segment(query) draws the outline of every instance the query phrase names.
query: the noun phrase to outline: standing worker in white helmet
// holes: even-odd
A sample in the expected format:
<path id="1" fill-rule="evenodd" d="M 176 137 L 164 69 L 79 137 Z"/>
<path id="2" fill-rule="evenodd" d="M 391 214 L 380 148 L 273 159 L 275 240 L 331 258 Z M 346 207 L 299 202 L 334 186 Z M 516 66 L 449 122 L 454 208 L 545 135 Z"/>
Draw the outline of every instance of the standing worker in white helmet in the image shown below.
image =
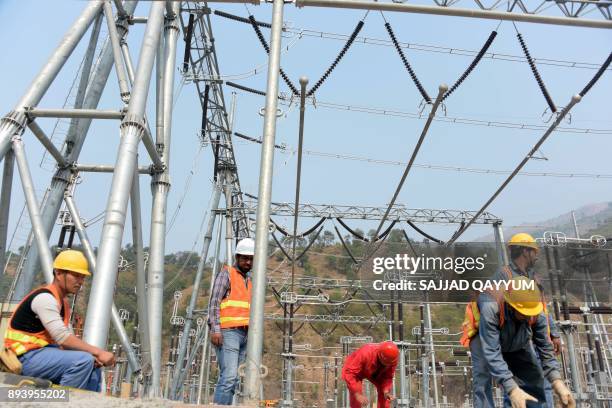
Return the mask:
<path id="1" fill-rule="evenodd" d="M 254 239 L 246 238 L 237 243 L 235 254 L 235 263 L 231 266 L 224 267 L 217 276 L 214 282 L 208 310 L 209 315 L 208 322 L 211 334 L 211 341 L 215 347 L 220 373 L 214 395 L 214 403 L 221 405 L 232 405 L 238 374 L 238 367 L 245 361 L 250 309 L 251 291 L 252 286 L 250 272 L 252 268 L 255 246 Z"/>

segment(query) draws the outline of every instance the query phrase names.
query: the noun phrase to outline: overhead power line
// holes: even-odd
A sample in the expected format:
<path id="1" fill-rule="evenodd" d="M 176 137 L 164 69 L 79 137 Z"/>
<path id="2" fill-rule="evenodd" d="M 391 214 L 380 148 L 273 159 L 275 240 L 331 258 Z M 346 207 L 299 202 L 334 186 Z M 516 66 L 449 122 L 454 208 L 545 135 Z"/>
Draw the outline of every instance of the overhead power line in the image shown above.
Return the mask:
<path id="1" fill-rule="evenodd" d="M 398 45 L 402 48 L 409 49 L 416 51 L 443 54 L 447 54 L 455 56 L 476 57 L 480 50 L 474 50 L 428 44 L 405 42 L 398 41 Z M 348 41 L 351 36 L 343 33 L 339 33 L 314 30 L 296 27 L 289 27 L 285 26 L 282 32 L 298 35 L 301 37 L 309 37 L 329 40 L 344 41 Z M 568 68 L 598 70 L 601 64 L 587 62 L 555 59 L 549 58 L 533 58 L 534 63 L 540 65 L 547 65 Z M 481 58 L 488 59 L 523 63 L 528 62 L 525 56 L 492 52 L 487 52 Z M 396 45 L 390 40 L 373 37 L 363 36 L 358 36 L 354 39 L 354 43 L 360 43 L 366 45 L 392 47 Z M 215 11 L 214 14 L 223 17 L 247 23 L 250 23 L 248 19 L 223 12 Z M 256 22 L 264 27 L 269 27 L 268 23 Z"/>
<path id="2" fill-rule="evenodd" d="M 405 166 L 407 162 L 380 159 L 376 159 L 368 157 L 337 153 L 308 150 L 302 152 L 307 155 L 327 158 L 356 161 L 377 164 L 399 166 Z M 466 167 L 420 163 L 415 163 L 413 167 L 430 170 L 460 172 L 480 174 L 501 175 L 508 175 L 512 171 L 504 170 Z M 581 173 L 573 172 L 566 173 L 558 172 L 522 172 L 518 174 L 523 176 L 540 177 L 573 178 L 612 179 L 612 174 Z M 256 138 L 250 137 L 238 132 L 233 135 L 250 142 L 261 144 L 261 140 Z M 293 154 L 297 151 L 287 145 L 276 145 L 275 147 L 282 152 L 288 154 Z"/>
<path id="3" fill-rule="evenodd" d="M 311 103 L 316 107 L 345 111 L 406 118 L 423 120 L 426 119 L 426 115 L 418 113 L 409 112 L 380 107 L 350 105 L 311 99 Z M 546 125 L 531 124 L 516 122 L 499 121 L 449 116 L 436 116 L 433 120 L 439 122 L 453 123 L 477 126 L 522 130 L 543 131 L 547 129 Z M 554 132 L 565 133 L 603 135 L 612 135 L 612 129 L 575 128 L 573 127 L 557 127 Z M 247 93 L 263 96 L 265 92 L 228 81 L 224 84 Z M 292 103 L 291 98 L 281 94 L 279 97 L 281 104 L 287 105 Z"/>

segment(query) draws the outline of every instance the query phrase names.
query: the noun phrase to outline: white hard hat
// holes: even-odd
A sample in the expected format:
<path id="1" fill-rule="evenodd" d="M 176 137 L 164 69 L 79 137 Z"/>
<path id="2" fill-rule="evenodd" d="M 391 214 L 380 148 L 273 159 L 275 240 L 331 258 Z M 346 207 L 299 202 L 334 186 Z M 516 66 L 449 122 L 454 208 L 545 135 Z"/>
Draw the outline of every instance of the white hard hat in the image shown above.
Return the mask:
<path id="1" fill-rule="evenodd" d="M 253 256 L 255 251 L 255 242 L 253 239 L 249 238 L 245 238 L 238 242 L 235 253 L 237 253 L 236 254 Z"/>

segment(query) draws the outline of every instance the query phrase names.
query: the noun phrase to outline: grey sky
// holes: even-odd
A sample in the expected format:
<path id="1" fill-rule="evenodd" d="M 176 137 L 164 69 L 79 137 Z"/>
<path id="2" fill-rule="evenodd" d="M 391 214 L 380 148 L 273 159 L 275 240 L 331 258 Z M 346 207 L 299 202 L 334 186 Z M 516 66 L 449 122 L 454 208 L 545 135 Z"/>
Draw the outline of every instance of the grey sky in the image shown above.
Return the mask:
<path id="1" fill-rule="evenodd" d="M 15 0 L 0 2 L 0 48 L 3 54 L 0 107 L 2 114 L 10 111 L 84 5 L 82 1 L 68 0 L 47 1 Z M 305 149 L 384 160 L 407 161 L 425 121 L 421 120 L 333 110 L 309 105 L 306 115 Z M 315 95 L 318 101 L 418 113 L 420 96 L 393 47 L 355 44 Z M 547 125 L 540 119 L 546 104 L 526 63 L 484 59 L 465 82 L 445 103 L 448 117 Z M 416 163 L 502 170 L 512 170 L 543 132 L 434 122 Z M 389 201 L 404 168 L 397 166 L 308 156 L 304 158 L 301 202 L 367 205 L 383 205 Z M 589 203 L 612 200 L 612 179 L 534 177 L 518 176 L 488 210 L 512 225 L 545 219 Z M 398 200 L 411 208 L 478 209 L 507 176 L 414 168 Z M 498 22 L 448 17 L 384 13 L 400 41 L 478 51 Z M 518 25 L 534 57 L 602 64 L 610 51 L 612 34 L 605 30 L 547 26 L 522 23 Z M 530 161 L 524 171 L 543 172 L 612 174 L 609 157 L 612 146 L 611 135 L 556 133 L 542 147 L 548 161 Z M 266 56 L 250 26 L 213 16 L 213 25 L 221 73 L 234 76 L 258 68 L 259 75 L 230 80 L 264 91 Z M 193 84 L 181 85 L 181 77 L 177 74 L 177 95 L 173 128 L 172 165 L 172 189 L 168 207 L 169 218 L 185 190 L 186 179 L 196 156 L 201 113 Z M 193 180 L 182 209 L 167 239 L 167 252 L 192 249 L 209 197 L 213 163 L 209 145 L 199 155 Z M 312 86 L 341 50 L 344 41 L 308 37 L 294 38 L 286 32 L 282 66 L 296 85 L 301 74 L 309 77 Z M 434 97 L 441 82 L 452 85 L 471 61 L 473 57 L 409 50 L 404 51 L 428 93 Z M 326 9 L 299 9 L 287 4 L 284 19 L 294 27 L 349 35 L 364 12 Z M 571 124 L 564 122 L 563 127 L 612 129 L 610 110 L 612 78 L 609 71 L 573 111 Z M 563 106 L 588 82 L 596 70 L 537 65 L 556 105 Z M 80 162 L 114 164 L 119 134 L 118 123 L 97 121 L 91 129 Z M 111 175 L 85 175 L 75 198 L 85 219 L 104 211 Z M 261 136 L 263 97 L 238 92 L 235 130 L 253 137 Z M 257 194 L 260 146 L 235 138 L 235 148 L 243 191 Z M 293 202 L 296 155 L 276 153 L 273 200 Z M 61 108 L 85 49 L 79 47 L 39 106 Z M 43 150 L 29 132 L 25 137 L 27 152 L 37 188 L 41 193 L 47 186 L 53 173 L 38 166 Z M 522 55 L 513 24 L 504 21 L 489 51 L 500 54 Z M 278 122 L 277 142 L 297 147 L 298 109 L 293 105 Z M 370 12 L 360 36 L 388 39 L 380 13 Z M 113 72 L 100 105 L 105 109 L 119 109 L 121 105 Z M 16 180 L 9 238 L 24 201 Z M 142 26 L 131 26 L 128 41 L 136 62 Z M 141 178 L 144 219 L 148 219 L 150 200 L 148 175 Z M 247 17 L 245 5 L 212 5 L 213 8 Z M 271 6 L 248 7 L 260 21 L 270 21 Z M 447 240 L 455 227 L 426 227 L 429 231 Z M 463 238 L 478 237 L 489 231 L 475 226 Z M 148 15 L 148 4 L 143 2 L 134 14 L 141 16 Z M 90 228 L 96 246 L 101 223 Z M 40 121 L 50 135 L 55 121 Z M 364 229 L 375 228 L 374 224 L 350 224 Z M 232 88 L 225 88 L 226 101 L 230 101 Z M 149 105 L 148 115 L 154 118 L 154 103 Z M 27 231 L 21 231 L 15 241 L 24 240 Z M 179 41 L 179 59 L 183 53 L 184 42 Z M 305 220 L 300 225 L 309 227 L 315 220 Z M 291 219 L 278 219 L 289 226 Z M 148 225 L 143 229 L 148 242 Z M 267 39 L 270 30 L 262 29 Z"/>

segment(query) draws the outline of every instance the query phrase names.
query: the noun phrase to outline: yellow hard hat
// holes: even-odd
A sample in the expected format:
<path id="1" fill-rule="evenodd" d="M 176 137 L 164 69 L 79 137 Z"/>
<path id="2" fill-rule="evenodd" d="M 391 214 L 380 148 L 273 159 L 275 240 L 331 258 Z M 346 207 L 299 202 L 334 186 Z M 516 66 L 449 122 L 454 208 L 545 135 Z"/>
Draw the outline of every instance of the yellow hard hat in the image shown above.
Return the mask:
<path id="1" fill-rule="evenodd" d="M 504 298 L 507 303 L 523 315 L 528 316 L 535 316 L 539 314 L 543 311 L 543 305 L 539 288 L 535 281 L 522 276 L 516 277 L 509 281 L 509 287 L 504 293 Z"/>
<path id="2" fill-rule="evenodd" d="M 520 246 L 534 249 L 539 251 L 539 247 L 536 240 L 530 234 L 526 233 L 518 233 L 513 235 L 508 244 L 508 246 Z"/>
<path id="3" fill-rule="evenodd" d="M 86 258 L 82 252 L 76 250 L 72 250 L 68 249 L 61 252 L 57 255 L 53 263 L 53 268 L 55 269 L 68 271 L 88 276 L 92 275 L 90 274 L 88 266 L 88 262 Z"/>

